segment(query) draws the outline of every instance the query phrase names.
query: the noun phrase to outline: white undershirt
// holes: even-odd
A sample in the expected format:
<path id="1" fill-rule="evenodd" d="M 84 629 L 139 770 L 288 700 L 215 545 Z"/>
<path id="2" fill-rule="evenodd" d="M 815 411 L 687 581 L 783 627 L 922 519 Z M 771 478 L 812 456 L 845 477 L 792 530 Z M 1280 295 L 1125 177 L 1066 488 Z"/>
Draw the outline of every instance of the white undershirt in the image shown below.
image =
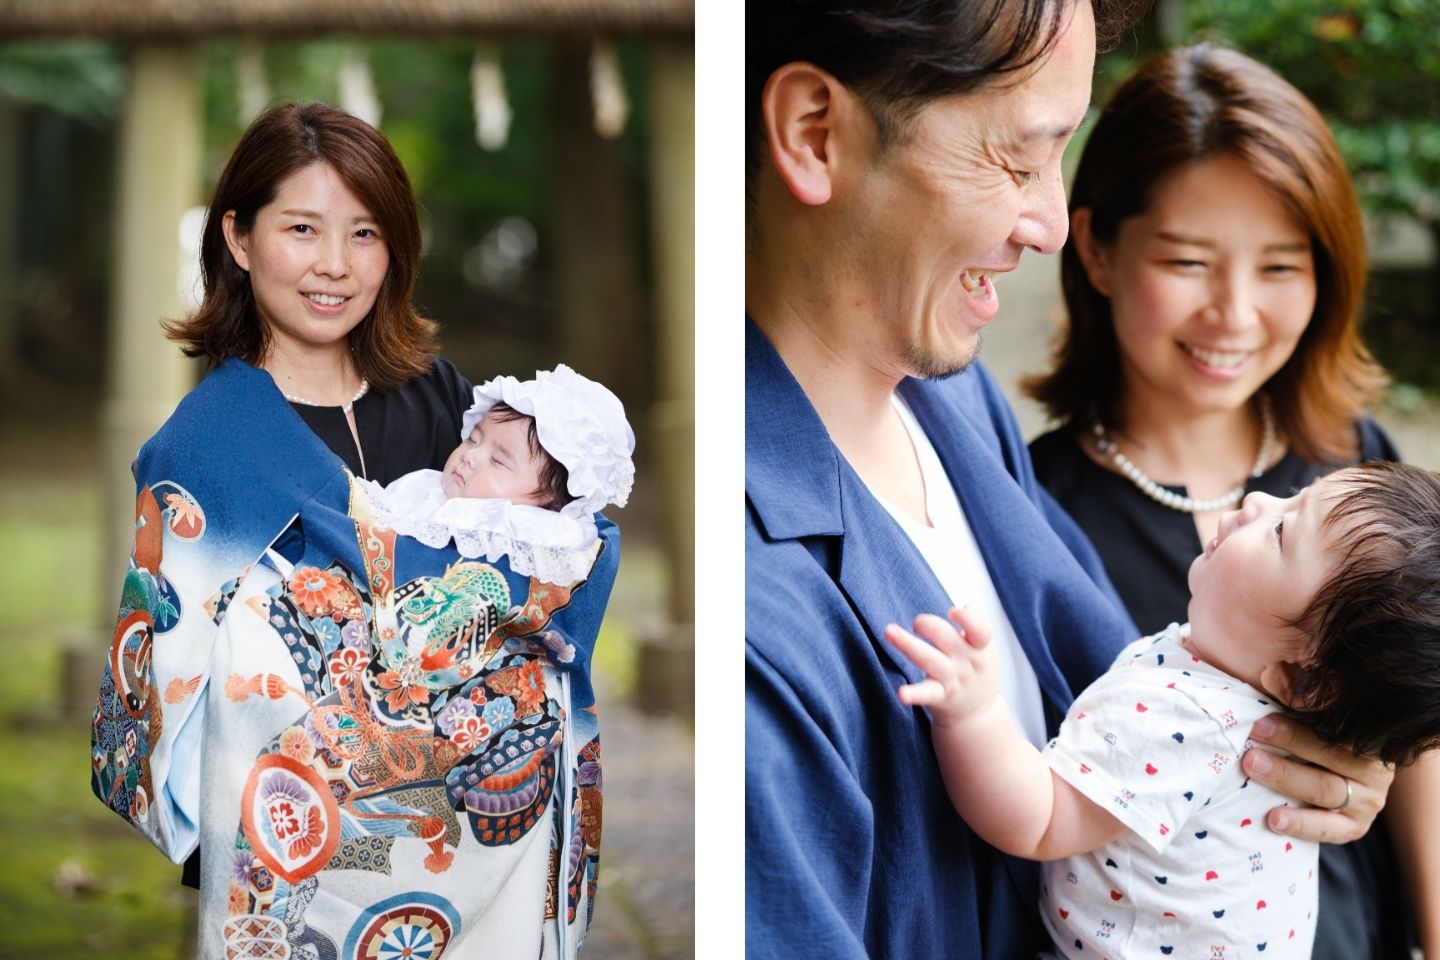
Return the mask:
<path id="1" fill-rule="evenodd" d="M 1047 741 L 1039 683 L 1002 605 L 957 496 L 930 441 L 908 407 L 895 393 L 891 399 L 903 421 L 915 449 L 924 482 L 926 512 L 932 526 L 920 525 L 905 512 L 877 497 L 913 542 L 955 607 L 968 602 L 992 627 L 992 641 L 1002 659 L 998 690 L 1009 706 L 1022 733 L 1038 749 Z M 948 611 L 936 611 L 927 611 L 944 616 Z"/>

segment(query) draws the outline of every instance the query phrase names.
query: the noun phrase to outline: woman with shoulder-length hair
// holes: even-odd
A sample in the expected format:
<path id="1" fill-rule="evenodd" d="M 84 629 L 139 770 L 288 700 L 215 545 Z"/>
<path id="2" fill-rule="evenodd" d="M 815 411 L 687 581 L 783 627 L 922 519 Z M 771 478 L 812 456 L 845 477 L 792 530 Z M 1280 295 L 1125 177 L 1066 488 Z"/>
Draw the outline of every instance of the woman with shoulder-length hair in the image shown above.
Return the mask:
<path id="1" fill-rule="evenodd" d="M 1361 213 L 1343 161 L 1322 116 L 1300 92 L 1262 64 L 1236 51 L 1202 45 L 1166 52 L 1145 63 L 1107 104 L 1085 145 L 1071 195 L 1072 238 L 1062 253 L 1062 286 L 1068 315 L 1049 372 L 1027 380 L 1026 388 L 1060 425 L 1030 444 L 1037 476 L 1086 533 L 1142 633 L 1187 620 L 1189 567 L 1216 533 L 1220 515 L 1253 489 L 1284 497 L 1340 466 L 1367 459 L 1399 459 L 1391 441 L 1366 413 L 1388 381 L 1357 332 L 1367 267 Z M 1394 885 L 1394 855 L 1381 829 L 1354 844 L 1323 846 L 1317 958 L 1407 956 L 1404 894 Z M 1309 809 L 1300 816 L 1342 816 Z"/>
<path id="2" fill-rule="evenodd" d="M 442 465 L 459 431 L 461 414 L 471 401 L 470 385 L 449 363 L 436 357 L 436 324 L 418 315 L 412 302 L 422 249 L 416 201 L 405 169 L 383 136 L 362 120 L 324 103 L 278 105 L 255 120 L 244 134 L 218 180 L 200 245 L 204 298 L 196 314 L 166 327 L 188 356 L 205 357 L 212 367 L 234 357 L 269 373 L 296 411 L 353 472 L 383 484 L 410 470 Z"/>
<path id="3" fill-rule="evenodd" d="M 379 131 L 332 106 L 285 104 L 267 111 L 245 131 L 217 183 L 201 246 L 205 299 L 194 316 L 166 325 L 168 335 L 212 368 L 138 456 L 135 542 L 92 730 L 92 786 L 98 796 L 176 861 L 188 858 L 186 880 L 200 887 L 200 956 L 575 957 L 593 909 L 600 828 L 599 744 L 588 664 L 618 562 L 617 527 L 598 513 L 589 569 L 571 583 L 543 583 L 508 553 L 474 556 L 400 536 L 376 520 L 363 479 L 386 485 L 409 471 L 440 468 L 460 440 L 473 388 L 435 353 L 435 326 L 412 305 L 421 242 L 415 197 L 399 159 Z"/>

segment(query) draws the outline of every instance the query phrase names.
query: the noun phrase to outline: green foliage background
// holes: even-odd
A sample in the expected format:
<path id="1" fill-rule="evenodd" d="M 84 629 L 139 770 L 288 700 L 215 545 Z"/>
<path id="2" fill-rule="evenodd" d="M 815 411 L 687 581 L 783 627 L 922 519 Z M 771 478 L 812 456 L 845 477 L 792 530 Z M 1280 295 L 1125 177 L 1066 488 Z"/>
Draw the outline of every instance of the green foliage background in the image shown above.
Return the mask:
<path id="1" fill-rule="evenodd" d="M 1328 118 L 1368 209 L 1407 213 L 1434 227 L 1440 219 L 1440 4 L 1432 0 L 1329 0 L 1276 0 L 1262 4 L 1247 0 L 1190 0 L 1186 7 L 1189 38 L 1224 42 L 1258 57 L 1307 94 Z"/>

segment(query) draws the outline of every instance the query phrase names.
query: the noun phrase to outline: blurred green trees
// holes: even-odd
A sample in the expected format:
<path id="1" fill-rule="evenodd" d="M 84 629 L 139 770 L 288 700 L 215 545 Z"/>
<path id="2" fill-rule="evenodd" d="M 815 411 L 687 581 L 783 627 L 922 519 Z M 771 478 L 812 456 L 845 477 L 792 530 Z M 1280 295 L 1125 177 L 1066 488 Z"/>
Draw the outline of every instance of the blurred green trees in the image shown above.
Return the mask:
<path id="1" fill-rule="evenodd" d="M 109 122 L 117 111 L 124 82 L 122 63 L 114 45 L 103 41 L 88 40 L 42 40 L 0 45 L 0 96 L 19 103 L 51 109 L 75 119 L 93 123 Z"/>
<path id="2" fill-rule="evenodd" d="M 1187 40 L 1210 40 L 1234 46 L 1263 60 L 1308 95 L 1330 122 L 1366 206 L 1373 212 L 1400 212 L 1417 218 L 1434 230 L 1440 227 L 1440 4 L 1433 0 L 1276 0 L 1264 4 L 1248 0 L 1189 0 L 1186 6 Z"/>
<path id="3" fill-rule="evenodd" d="M 613 140 L 591 131 L 590 40 L 584 36 L 475 39 L 322 36 L 296 40 L 217 38 L 196 44 L 204 104 L 203 183 L 197 184 L 196 202 L 202 204 L 235 143 L 257 108 L 255 75 L 244 68 L 258 66 L 260 103 L 292 98 L 342 103 L 340 76 L 345 63 L 367 63 L 382 110 L 379 125 L 404 162 L 420 201 L 425 250 L 416 302 L 425 314 L 443 322 L 445 354 L 475 378 L 552 366 L 575 325 L 576 257 L 615 278 L 588 298 L 605 307 L 623 358 L 591 375 L 616 378 L 627 402 L 645 405 L 652 399 L 647 344 L 652 340 L 648 222 L 646 56 L 644 40 L 618 39 L 615 46 L 630 119 Z M 0 137 L 12 137 L 13 151 L 0 154 L 0 173 L 14 180 L 0 191 L 0 210 L 14 208 L 0 227 L 0 284 L 12 291 L 0 306 L 0 353 L 19 358 L 18 369 L 41 373 L 51 383 L 95 384 L 101 372 L 97 351 L 82 352 L 80 364 L 48 365 L 46 358 L 78 351 L 56 345 L 104 342 L 109 286 L 108 239 L 113 201 L 113 145 L 125 88 L 125 45 L 87 38 L 0 42 Z M 504 143 L 487 150 L 478 143 L 470 71 L 478 49 L 499 63 L 511 119 Z M 576 195 L 610 197 L 610 208 L 590 209 Z"/>

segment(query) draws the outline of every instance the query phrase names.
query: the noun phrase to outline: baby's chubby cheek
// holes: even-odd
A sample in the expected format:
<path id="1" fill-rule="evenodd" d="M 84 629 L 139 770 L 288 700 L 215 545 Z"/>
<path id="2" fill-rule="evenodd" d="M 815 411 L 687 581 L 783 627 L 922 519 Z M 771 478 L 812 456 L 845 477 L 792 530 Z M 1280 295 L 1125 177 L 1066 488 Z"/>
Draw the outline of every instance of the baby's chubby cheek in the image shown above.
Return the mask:
<path id="1" fill-rule="evenodd" d="M 443 491 L 447 497 L 453 498 L 461 495 L 461 485 L 455 474 L 458 458 L 456 454 L 452 454 L 447 460 L 442 468 L 440 481 Z"/>

